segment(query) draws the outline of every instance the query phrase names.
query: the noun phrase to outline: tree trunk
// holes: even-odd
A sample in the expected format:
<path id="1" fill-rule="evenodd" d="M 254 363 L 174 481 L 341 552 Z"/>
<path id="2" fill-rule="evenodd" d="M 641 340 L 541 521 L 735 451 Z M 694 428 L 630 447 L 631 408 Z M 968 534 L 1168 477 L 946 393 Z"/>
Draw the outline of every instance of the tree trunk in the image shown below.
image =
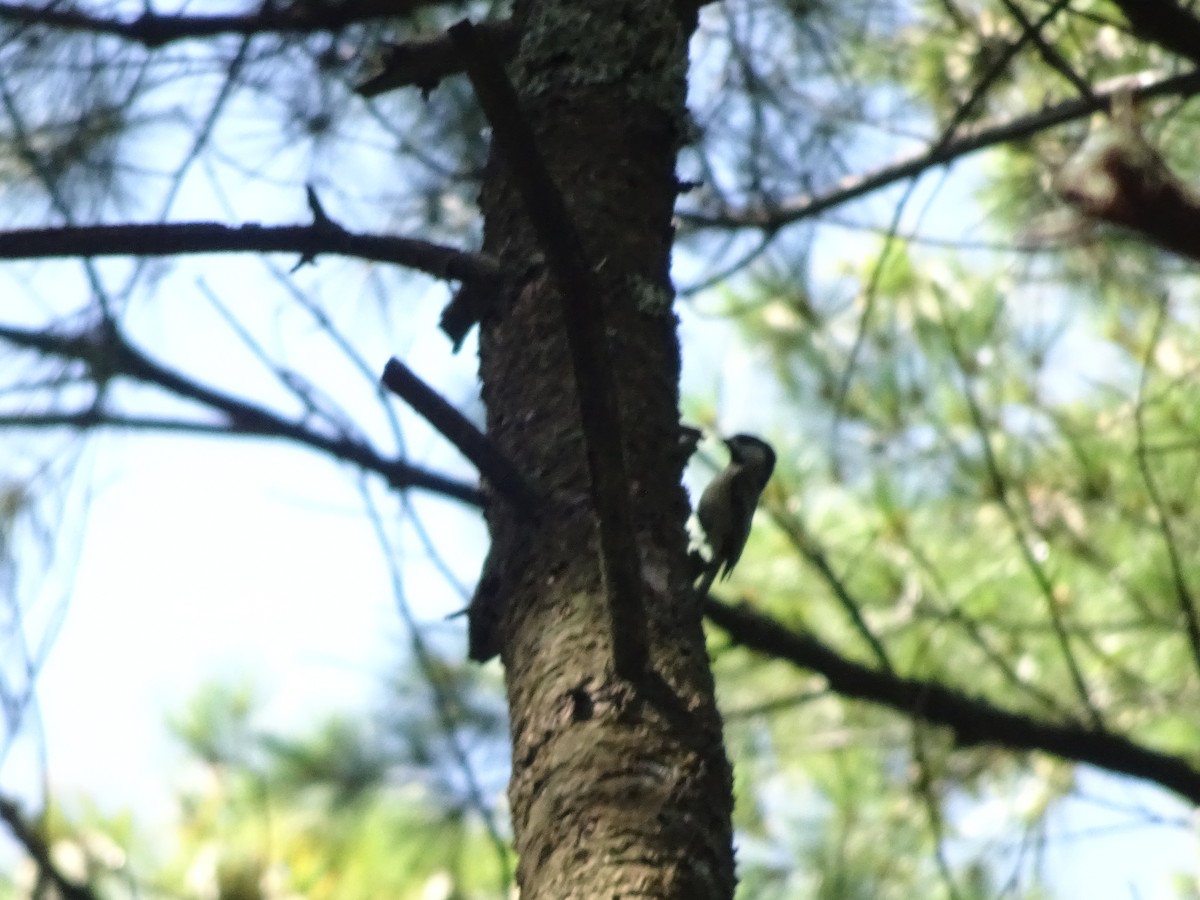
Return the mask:
<path id="1" fill-rule="evenodd" d="M 496 444 L 552 499 L 548 513 L 534 526 L 497 501 L 487 512 L 494 545 L 488 574 L 503 614 L 499 634 L 506 669 L 513 745 L 511 800 L 523 900 L 613 897 L 730 898 L 734 884 L 731 839 L 731 781 L 705 648 L 698 602 L 689 585 L 684 524 L 688 513 L 678 432 L 679 349 L 669 276 L 677 150 L 686 131 L 687 44 L 695 19 L 668 0 L 525 0 L 515 5 L 521 48 L 509 68 L 542 152 L 580 232 L 603 296 L 606 331 L 612 348 L 638 546 L 654 684 L 632 684 L 614 675 L 608 616 L 575 386 L 555 286 L 500 154 L 493 152 L 482 196 L 486 250 L 499 258 L 509 278 L 504 295 L 490 308 L 481 325 L 480 362 L 489 433 Z"/>

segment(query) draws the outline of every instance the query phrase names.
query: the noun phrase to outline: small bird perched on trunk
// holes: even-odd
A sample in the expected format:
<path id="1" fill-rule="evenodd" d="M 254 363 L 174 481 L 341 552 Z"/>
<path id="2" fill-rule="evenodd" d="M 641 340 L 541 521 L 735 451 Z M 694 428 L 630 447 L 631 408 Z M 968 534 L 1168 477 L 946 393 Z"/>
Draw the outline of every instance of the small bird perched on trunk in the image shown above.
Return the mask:
<path id="1" fill-rule="evenodd" d="M 723 440 L 730 453 L 730 463 L 711 480 L 703 492 L 697 508 L 697 516 L 710 552 L 708 560 L 700 559 L 703 570 L 696 590 L 702 595 L 706 594 L 715 580 L 727 578 L 740 558 L 749 537 L 754 513 L 761 495 L 773 472 L 777 456 L 772 447 L 760 438 L 746 434 L 738 434 Z"/>

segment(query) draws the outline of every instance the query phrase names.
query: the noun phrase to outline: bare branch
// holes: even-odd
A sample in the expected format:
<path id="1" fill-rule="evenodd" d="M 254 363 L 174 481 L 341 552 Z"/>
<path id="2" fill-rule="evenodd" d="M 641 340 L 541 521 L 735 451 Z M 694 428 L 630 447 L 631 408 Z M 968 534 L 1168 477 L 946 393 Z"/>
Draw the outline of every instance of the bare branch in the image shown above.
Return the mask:
<path id="1" fill-rule="evenodd" d="M 0 259 L 24 259 L 129 255 L 145 257 L 220 252 L 259 253 L 299 253 L 302 263 L 324 252 L 405 266 L 442 279 L 490 282 L 498 277 L 498 267 L 491 259 L 418 239 L 351 233 L 328 219 L 307 225 L 279 226 L 245 225 L 234 227 L 218 223 L 134 224 L 28 229 L 0 232 Z"/>
<path id="2" fill-rule="evenodd" d="M 347 435 L 329 436 L 313 430 L 301 422 L 288 421 L 273 411 L 206 386 L 155 362 L 129 343 L 110 322 L 92 331 L 61 335 L 0 325 L 0 338 L 16 346 L 65 359 L 81 361 L 94 370 L 102 369 L 105 377 L 125 377 L 154 385 L 220 414 L 225 418 L 211 427 L 228 434 L 281 438 L 312 448 L 381 476 L 395 489 L 421 488 L 481 508 L 484 499 L 478 487 L 417 467 L 399 459 L 386 459 L 370 446 Z M 59 424 L 85 428 L 107 425 L 148 427 L 149 420 L 121 420 L 98 408 L 63 414 L 68 420 L 60 422 L 29 417 L 29 424 L 35 428 Z M 183 423 L 167 424 L 170 430 L 185 430 Z M 198 423 L 191 430 L 203 430 L 203 423 Z"/>
<path id="3" fill-rule="evenodd" d="M 1072 68 L 1070 64 L 1060 52 L 1046 41 L 1040 33 L 1041 29 L 1027 18 L 1019 5 L 1012 0 L 1001 0 L 1002 5 L 1017 22 L 1035 46 L 1045 62 L 1067 80 L 1082 97 L 1088 98 L 1092 97 L 1092 89 L 1090 84 Z"/>
<path id="4" fill-rule="evenodd" d="M 120 414 L 92 407 L 83 409 L 36 414 L 0 414 L 0 428 L 42 429 L 67 428 L 83 431 L 99 428 L 217 436 L 226 436 L 243 433 L 233 431 L 228 424 L 194 420 Z"/>
<path id="5" fill-rule="evenodd" d="M 825 676 L 831 689 L 844 697 L 868 701 L 952 730 L 962 746 L 989 744 L 1017 751 L 1042 751 L 1072 762 L 1085 763 L 1157 784 L 1194 803 L 1200 803 L 1200 772 L 1181 757 L 1144 747 L 1118 735 L 1072 723 L 1046 722 L 1005 710 L 981 699 L 971 697 L 934 681 L 897 677 L 846 659 L 810 636 L 794 633 L 772 619 L 743 606 L 737 608 L 709 599 L 703 608 L 708 619 L 726 632 L 735 642 L 767 657 L 786 660 Z"/>
<path id="6" fill-rule="evenodd" d="M 93 15 L 67 6 L 55 9 L 55 4 L 33 5 L 0 3 L 0 21 L 49 27 L 64 31 L 79 31 L 111 35 L 154 48 L 179 40 L 208 38 L 231 34 L 249 36 L 266 33 L 308 33 L 318 31 L 337 31 L 355 23 L 399 17 L 425 7 L 438 4 L 443 0 L 340 0 L 336 2 L 304 2 L 288 4 L 262 3 L 254 13 L 204 16 L 200 15 L 162 15 L 147 10 L 135 19 L 119 19 Z"/>
<path id="7" fill-rule="evenodd" d="M 485 479 L 516 508 L 527 515 L 534 515 L 541 504 L 539 493 L 519 469 L 496 449 L 488 438 L 454 407 L 399 360 L 393 357 L 386 364 L 382 378 L 383 384 L 407 403 L 473 463 Z"/>
<path id="8" fill-rule="evenodd" d="M 1081 118 L 1108 107 L 1115 96 L 1130 91 L 1137 100 L 1165 96 L 1190 96 L 1200 91 L 1200 71 L 1194 70 L 1185 74 L 1151 81 L 1155 73 L 1145 73 L 1113 80 L 1094 87 L 1092 98 L 1075 98 L 1027 115 L 1000 122 L 983 122 L 964 130 L 954 139 L 871 173 L 846 178 L 828 193 L 785 198 L 771 205 L 732 209 L 679 211 L 679 220 L 694 230 L 709 228 L 755 228 L 771 230 L 820 214 L 830 209 L 920 174 L 928 169 L 951 162 L 982 149 L 1024 138 L 1051 127 Z"/>
<path id="9" fill-rule="evenodd" d="M 387 58 L 383 61 L 383 70 L 355 87 L 355 92 L 368 99 L 405 86 L 416 86 L 426 93 L 445 77 L 461 72 L 464 67 L 463 60 L 452 38 L 447 33 L 430 38 L 422 38 L 390 46 Z M 499 22 L 481 23 L 475 28 L 486 34 L 496 53 L 507 60 L 515 53 L 518 35 L 515 25 L 509 20 Z"/>

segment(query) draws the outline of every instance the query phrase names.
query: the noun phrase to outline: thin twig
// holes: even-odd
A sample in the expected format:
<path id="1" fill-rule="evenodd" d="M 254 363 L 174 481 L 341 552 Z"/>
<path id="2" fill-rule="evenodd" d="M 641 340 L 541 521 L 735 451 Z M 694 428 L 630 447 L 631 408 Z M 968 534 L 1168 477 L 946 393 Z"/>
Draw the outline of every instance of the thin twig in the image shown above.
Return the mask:
<path id="1" fill-rule="evenodd" d="M 450 754 L 463 777 L 468 803 L 480 817 L 499 863 L 501 896 L 507 895 L 512 883 L 511 855 L 508 842 L 501 836 L 492 807 L 486 802 L 483 790 L 467 750 L 463 745 L 453 710 L 461 705 L 444 684 L 445 666 L 427 644 L 420 626 L 406 598 L 402 574 L 394 552 L 385 552 L 396 607 L 408 628 L 415 661 L 430 689 L 439 724 L 450 750 Z M 388 551 L 390 546 L 384 521 L 365 484 L 360 483 L 359 488 L 371 523 L 381 547 Z"/>
<path id="2" fill-rule="evenodd" d="M 354 87 L 355 92 L 368 99 L 402 87 L 414 86 L 426 93 L 445 77 L 461 72 L 464 66 L 462 57 L 453 39 L 447 33 L 431 37 L 424 37 L 389 46 L 381 71 Z M 494 22 L 484 22 L 475 27 L 487 34 L 489 41 L 499 55 L 507 59 L 516 52 L 518 33 L 512 20 Z"/>
<path id="3" fill-rule="evenodd" d="M 1012 532 L 1023 561 L 1033 577 L 1045 602 L 1045 607 L 1065 664 L 1076 692 L 1096 729 L 1103 730 L 1103 719 L 1093 700 L 1085 678 L 1076 659 L 1050 579 L 1034 553 L 1029 538 L 1011 499 L 1011 489 L 996 456 L 986 418 L 971 385 L 971 377 L 964 367 L 965 352 L 959 341 L 955 328 L 948 315 L 942 294 L 935 286 L 934 294 L 941 314 L 942 323 L 951 354 L 961 376 L 963 398 L 979 439 L 990 488 Z"/>
<path id="4" fill-rule="evenodd" d="M 871 650 L 878 664 L 884 671 L 893 672 L 894 668 L 885 647 L 866 622 L 863 616 L 860 602 L 850 594 L 845 582 L 834 570 L 823 550 L 812 537 L 799 518 L 788 513 L 785 508 L 772 503 L 767 510 L 772 520 L 788 539 L 794 549 L 818 571 L 850 620 L 852 626 Z"/>
<path id="5" fill-rule="evenodd" d="M 933 852 L 937 867 L 950 900 L 960 900 L 960 894 L 954 881 L 953 871 L 946 856 L 945 847 L 946 837 L 943 812 L 935 775 L 926 745 L 928 726 L 924 722 L 914 721 L 911 725 L 913 756 L 916 766 L 914 790 L 924 804 L 933 841 Z"/>
<path id="6" fill-rule="evenodd" d="M 1158 519 L 1158 524 L 1170 563 L 1173 586 L 1185 626 L 1189 646 L 1196 668 L 1200 672 L 1200 618 L 1195 600 L 1188 585 L 1178 543 L 1172 527 L 1169 510 L 1163 499 L 1149 462 L 1146 440 L 1145 419 L 1146 396 L 1153 354 L 1158 344 L 1167 318 L 1168 300 L 1164 297 L 1161 302 L 1144 358 L 1135 407 L 1136 458 L 1139 471 Z"/>

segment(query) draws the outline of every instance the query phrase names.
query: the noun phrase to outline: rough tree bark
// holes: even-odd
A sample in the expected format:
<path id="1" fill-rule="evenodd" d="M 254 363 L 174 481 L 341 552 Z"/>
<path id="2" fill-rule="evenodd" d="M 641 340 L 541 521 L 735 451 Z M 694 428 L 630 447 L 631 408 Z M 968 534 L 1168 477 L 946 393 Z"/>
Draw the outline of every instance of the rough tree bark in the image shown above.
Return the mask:
<path id="1" fill-rule="evenodd" d="M 686 132 L 687 49 L 696 14 L 671 0 L 522 0 L 513 9 L 521 44 L 509 68 L 536 139 L 581 236 L 603 298 L 604 322 L 612 351 L 642 577 L 652 675 L 635 683 L 616 675 L 580 416 L 556 287 L 502 154 L 493 150 L 481 199 L 485 220 L 484 249 L 502 262 L 507 287 L 481 322 L 480 369 L 490 438 L 551 500 L 536 524 L 497 500 L 487 511 L 494 546 L 487 576 L 503 610 L 500 634 L 511 712 L 513 769 L 510 793 L 523 900 L 587 897 L 724 898 L 732 897 L 731 779 L 696 600 L 689 586 L 684 525 L 688 512 L 678 434 L 679 349 L 669 276 L 677 150 Z"/>

